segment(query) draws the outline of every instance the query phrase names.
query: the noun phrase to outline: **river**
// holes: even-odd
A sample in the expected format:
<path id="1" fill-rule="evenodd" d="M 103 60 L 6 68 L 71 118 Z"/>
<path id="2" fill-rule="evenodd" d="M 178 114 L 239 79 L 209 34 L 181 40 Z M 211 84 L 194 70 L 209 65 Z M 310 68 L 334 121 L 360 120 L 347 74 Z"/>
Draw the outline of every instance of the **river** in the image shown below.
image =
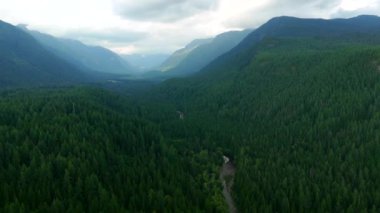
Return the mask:
<path id="1" fill-rule="evenodd" d="M 234 200 L 233 199 L 231 193 L 234 179 L 235 171 L 236 169 L 234 165 L 227 156 L 223 156 L 224 162 L 220 174 L 220 179 L 223 185 L 223 195 L 228 206 L 229 210 L 230 213 L 236 213 L 237 211 Z"/>

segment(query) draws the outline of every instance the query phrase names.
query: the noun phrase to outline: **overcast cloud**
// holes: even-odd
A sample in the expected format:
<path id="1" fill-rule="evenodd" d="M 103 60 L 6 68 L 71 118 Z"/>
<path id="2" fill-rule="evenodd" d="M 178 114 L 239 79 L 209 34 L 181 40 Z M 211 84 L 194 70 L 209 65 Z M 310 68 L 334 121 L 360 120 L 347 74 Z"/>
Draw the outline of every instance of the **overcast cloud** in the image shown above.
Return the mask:
<path id="1" fill-rule="evenodd" d="M 141 0 L 137 1 L 123 0 L 114 0 L 114 9 L 116 13 L 123 17 L 127 19 L 133 19 L 142 21 L 161 22 L 166 22 L 177 21 L 194 15 L 201 12 L 213 10 L 218 0 Z"/>
<path id="2" fill-rule="evenodd" d="M 120 44 L 126 44 L 136 42 L 145 39 L 148 35 L 147 33 L 143 32 L 131 31 L 131 30 L 116 28 L 107 28 L 99 30 L 89 29 L 83 29 L 71 30 L 66 33 L 63 35 L 64 37 L 75 38 L 79 40 L 83 40 L 95 42 L 99 41 L 105 43 L 110 43 L 114 42 Z"/>
<path id="3" fill-rule="evenodd" d="M 58 36 L 81 40 L 84 44 L 101 45 L 120 53 L 170 53 L 185 45 L 194 39 L 214 36 L 225 31 L 248 28 L 256 28 L 271 18 L 284 15 L 308 18 L 343 18 L 356 16 L 362 14 L 380 15 L 380 0 L 263 0 L 259 1 L 247 0 L 119 0 L 0 0 L 0 19 L 16 25 L 20 23 L 28 24 L 29 28 Z"/>

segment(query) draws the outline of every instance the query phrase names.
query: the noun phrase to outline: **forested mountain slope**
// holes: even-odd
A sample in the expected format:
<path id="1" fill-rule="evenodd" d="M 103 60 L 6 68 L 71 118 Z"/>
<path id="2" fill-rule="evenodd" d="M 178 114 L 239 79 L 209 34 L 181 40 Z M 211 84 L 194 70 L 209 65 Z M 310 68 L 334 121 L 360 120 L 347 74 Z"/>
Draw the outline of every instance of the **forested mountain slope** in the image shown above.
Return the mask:
<path id="1" fill-rule="evenodd" d="M 27 86 L 32 86 L 60 84 L 60 85 L 65 84 L 82 81 L 86 78 L 81 70 L 61 59 L 45 49 L 31 36 L 16 27 L 1 21 L 0 22 L 0 87 Z"/>
<path id="2" fill-rule="evenodd" d="M 229 52 L 213 61 L 205 69 L 206 72 L 212 72 L 214 66 L 218 71 L 221 66 L 226 68 L 222 70 L 235 70 L 245 66 L 253 59 L 257 51 L 257 45 L 265 39 L 267 40 L 273 38 L 305 38 L 324 39 L 332 45 L 337 45 L 343 42 L 352 43 L 378 44 L 380 31 L 380 17 L 374 16 L 365 15 L 347 19 L 333 19 L 329 20 L 321 19 L 304 19 L 292 17 L 278 17 L 272 19 L 248 35 L 242 42 Z M 197 76 L 208 77 L 212 80 L 212 78 L 218 78 L 219 75 L 206 74 L 202 75 L 203 71 Z M 313 43 L 310 44 L 306 43 L 302 48 L 308 48 L 308 45 L 312 45 Z M 315 44 L 313 48 L 318 48 Z"/>
<path id="3" fill-rule="evenodd" d="M 380 135 L 378 131 L 380 114 L 380 38 L 379 27 L 380 22 L 378 17 L 363 16 L 346 20 L 306 20 L 284 17 L 272 20 L 252 33 L 235 49 L 215 61 L 196 75 L 186 79 L 170 80 L 159 89 L 160 97 L 173 102 L 186 116 L 185 125 L 193 127 L 195 133 L 216 142 L 216 146 L 233 155 L 237 168 L 234 196 L 240 212 L 303 212 L 378 211 L 380 207 L 380 184 L 376 181 L 380 176 L 380 158 L 376 153 L 380 151 Z"/>
<path id="4" fill-rule="evenodd" d="M 227 207 L 222 196 L 222 186 L 219 175 L 223 155 L 229 156 L 236 169 L 232 193 L 239 212 L 378 212 L 380 208 L 380 140 L 380 63 L 380 22 L 378 17 L 363 16 L 351 19 L 328 20 L 300 19 L 285 17 L 275 18 L 253 32 L 235 48 L 214 61 L 192 77 L 169 80 L 145 93 L 127 97 L 99 89 L 75 88 L 3 91 L 0 95 L 0 180 L 0 212 L 57 212 L 61 211 L 90 212 L 226 212 Z"/>

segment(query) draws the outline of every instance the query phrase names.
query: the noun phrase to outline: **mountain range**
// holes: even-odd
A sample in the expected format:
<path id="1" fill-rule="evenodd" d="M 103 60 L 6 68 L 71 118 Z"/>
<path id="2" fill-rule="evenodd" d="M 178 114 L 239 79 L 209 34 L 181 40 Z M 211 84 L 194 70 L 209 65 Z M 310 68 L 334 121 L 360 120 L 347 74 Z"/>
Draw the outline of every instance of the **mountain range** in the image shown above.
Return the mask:
<path id="1" fill-rule="evenodd" d="M 59 84 L 64 84 L 82 81 L 88 78 L 87 77 L 83 70 L 64 60 L 47 50 L 37 41 L 30 35 L 16 27 L 7 23 L 0 21 L 0 81 L 1 87 L 26 86 L 52 85 Z"/>
<path id="2" fill-rule="evenodd" d="M 248 63 L 255 53 L 255 45 L 264 39 L 273 38 L 319 38 L 338 39 L 348 41 L 361 38 L 364 43 L 375 39 L 367 37 L 379 33 L 379 25 L 376 16 L 361 16 L 350 19 L 335 19 L 331 20 L 315 19 L 300 19 L 292 17 L 280 17 L 274 18 L 255 30 L 233 31 L 224 33 L 212 38 L 195 40 L 182 49 L 175 52 L 163 62 L 162 61 L 168 56 L 158 55 L 147 58 L 136 56 L 122 57 L 111 51 L 101 47 L 88 46 L 78 41 L 67 39 L 57 38 L 47 34 L 29 30 L 21 25 L 17 31 L 14 26 L 1 22 L 4 33 L 2 37 L 3 47 L 2 52 L 4 56 L 2 60 L 5 67 L 13 67 L 12 70 L 18 70 L 26 73 L 37 79 L 41 77 L 40 83 L 44 82 L 42 76 L 47 79 L 47 73 L 52 74 L 49 78 L 53 78 L 53 72 L 64 68 L 64 72 L 59 71 L 59 75 L 70 76 L 66 81 L 86 79 L 80 75 L 92 75 L 103 73 L 130 75 L 139 69 L 146 71 L 157 69 L 162 72 L 149 72 L 145 76 L 166 76 L 166 78 L 191 75 L 205 68 L 207 73 L 208 67 L 225 66 L 231 67 L 234 63 L 233 58 L 239 57 L 239 63 Z M 3 85 L 18 83 L 24 84 L 23 75 L 18 76 L 8 68 L 3 74 Z M 32 57 L 42 56 L 41 51 L 55 59 L 46 61 L 46 57 L 32 60 Z M 52 64 L 61 64 L 53 69 L 46 65 L 49 61 L 60 61 Z M 128 60 L 134 61 L 135 67 L 126 61 Z M 64 81 L 65 77 L 57 77 L 60 81 Z M 17 43 L 17 48 L 9 46 Z M 5 36 L 12 33 L 18 36 Z M 15 53 L 6 55 L 6 51 Z M 43 61 L 45 68 L 40 67 Z M 33 48 L 25 46 L 33 44 Z M 36 54 L 32 53 L 36 47 Z M 20 52 L 28 52 L 28 55 Z M 367 35 L 365 39 L 362 35 Z M 220 74 L 214 77 L 218 78 Z"/>
<path id="3" fill-rule="evenodd" d="M 375 44 L 379 41 L 380 27 L 380 17 L 367 15 L 360 16 L 348 19 L 333 19 L 329 20 L 323 19 L 305 19 L 293 17 L 277 17 L 270 20 L 252 32 L 234 48 L 226 54 L 210 63 L 206 69 L 202 70 L 201 75 L 208 72 L 219 72 L 217 68 L 224 67 L 228 68 L 232 70 L 240 69 L 251 62 L 258 50 L 259 44 L 267 43 L 267 48 L 276 47 L 275 39 L 290 39 L 294 40 L 299 39 L 316 39 L 323 40 L 330 45 L 335 46 L 342 46 L 353 43 L 364 44 Z M 322 46 L 315 46 L 315 42 L 309 41 L 300 47 L 307 49 L 310 48 L 315 48 L 323 50 L 326 46 L 321 44 Z M 290 47 L 294 44 L 289 42 L 288 46 Z M 269 41 L 274 40 L 273 44 Z"/>
<path id="4" fill-rule="evenodd" d="M 61 58 L 73 64 L 89 71 L 93 71 L 97 72 L 119 74 L 130 74 L 134 72 L 134 68 L 130 64 L 124 60 L 117 54 L 105 48 L 97 46 L 89 46 L 82 43 L 76 40 L 59 38 L 46 34 L 37 31 L 29 30 L 21 25 L 19 27 L 31 35 L 42 45 L 47 49 L 55 54 Z"/>
<path id="5" fill-rule="evenodd" d="M 86 45 L 78 41 L 70 39 L 58 38 L 41 32 L 30 30 L 24 25 L 19 25 L 17 28 L 9 24 L 1 23 L 12 29 L 23 37 L 28 39 L 37 49 L 31 48 L 27 48 L 32 56 L 34 51 L 44 51 L 56 60 L 68 67 L 66 73 L 74 73 L 71 78 L 57 77 L 60 81 L 71 82 L 75 82 L 71 79 L 82 82 L 92 79 L 114 78 L 106 74 L 131 75 L 141 75 L 138 73 L 150 71 L 159 70 L 162 72 L 150 72 L 143 74 L 142 78 L 152 78 L 165 79 L 174 76 L 186 76 L 195 73 L 219 56 L 227 52 L 239 43 L 251 30 L 239 31 L 235 31 L 224 33 L 213 38 L 201 39 L 197 39 L 190 43 L 184 48 L 177 51 L 169 57 L 163 54 L 159 55 L 144 56 L 138 55 L 120 56 L 107 49 L 100 47 Z M 19 76 L 4 72 L 4 85 L 36 85 L 32 81 L 28 82 L 22 79 L 24 75 Z M 55 81 L 43 80 L 42 76 L 44 72 L 53 74 L 52 68 L 43 67 L 45 68 L 37 68 L 42 73 L 36 72 L 33 76 L 41 79 L 37 81 L 41 85 L 49 84 Z M 37 69 L 30 64 L 27 65 L 20 63 L 13 64 L 15 69 L 26 70 L 25 65 L 30 69 Z M 3 37 L 4 48 L 6 43 L 11 44 L 12 42 Z M 26 51 L 26 47 L 22 46 L 19 51 Z M 40 59 L 33 62 L 37 64 L 45 59 Z M 19 62 L 23 60 L 30 61 L 30 59 L 25 58 L 20 58 Z M 5 53 L 5 49 L 1 50 Z M 10 82 L 6 84 L 5 81 Z"/>
<path id="6" fill-rule="evenodd" d="M 0 212 L 66 212 L 227 212 L 228 208 L 242 212 L 380 212 L 380 130 L 380 16 L 360 16 L 347 19 L 304 19 L 292 17 L 276 17 L 246 34 L 234 32 L 224 34 L 212 39 L 196 40 L 169 58 L 165 66 L 171 68 L 157 74 L 175 77 L 158 83 L 137 82 L 134 90 L 131 81 L 125 81 L 128 86 L 114 92 L 109 86 L 106 90 L 90 86 L 4 91 L 0 93 L 0 179 Z M 22 85 L 31 81 L 35 87 L 47 82 L 57 85 L 76 84 L 94 73 L 82 64 L 59 56 L 29 34 L 11 25 L 0 22 L 0 77 L 2 85 Z M 110 84 L 118 86 L 116 78 Z M 182 69 L 185 63 L 191 68 Z"/>

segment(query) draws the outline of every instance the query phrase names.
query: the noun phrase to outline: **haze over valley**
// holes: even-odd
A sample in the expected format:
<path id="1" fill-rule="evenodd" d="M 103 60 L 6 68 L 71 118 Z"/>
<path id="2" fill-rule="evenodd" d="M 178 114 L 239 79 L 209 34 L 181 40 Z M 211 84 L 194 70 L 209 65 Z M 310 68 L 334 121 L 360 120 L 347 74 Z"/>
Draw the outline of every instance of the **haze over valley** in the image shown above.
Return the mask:
<path id="1" fill-rule="evenodd" d="M 244 0 L 211 0 L 177 1 L 143 0 L 139 1 L 121 0 L 40 1 L 2 0 L 0 13 L 0 212 L 380 212 L 380 204 L 380 58 L 380 0 L 317 0 L 309 1 L 287 0 L 266 0 L 259 2 Z"/>

